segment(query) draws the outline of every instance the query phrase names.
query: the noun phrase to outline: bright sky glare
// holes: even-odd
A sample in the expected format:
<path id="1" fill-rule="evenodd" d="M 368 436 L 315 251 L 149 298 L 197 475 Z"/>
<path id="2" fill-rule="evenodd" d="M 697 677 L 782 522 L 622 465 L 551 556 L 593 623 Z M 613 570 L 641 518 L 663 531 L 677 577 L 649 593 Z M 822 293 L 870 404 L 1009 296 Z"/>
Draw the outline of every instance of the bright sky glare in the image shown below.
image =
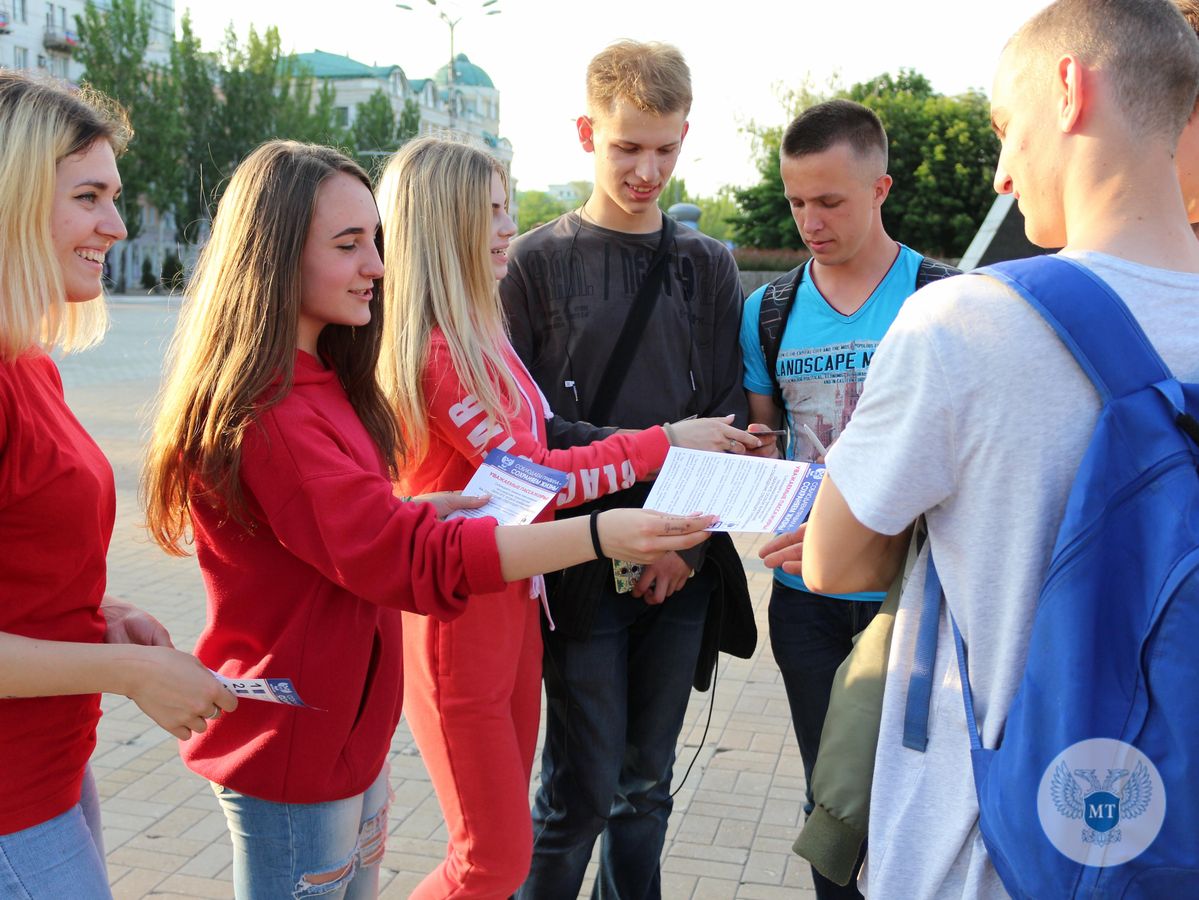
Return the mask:
<path id="1" fill-rule="evenodd" d="M 501 95 L 501 133 L 514 144 L 513 171 L 520 189 L 542 189 L 551 184 L 592 178 L 592 161 L 578 146 L 573 123 L 583 111 L 586 62 L 608 43 L 621 38 L 668 41 L 681 48 L 691 69 L 695 99 L 690 118 L 691 125 L 676 172 L 694 194 L 713 194 L 719 186 L 755 183 L 750 137 L 741 130 L 748 121 L 780 125 L 786 114 L 777 98 L 779 87 L 799 86 L 807 75 L 818 89 L 836 75 L 846 85 L 907 66 L 927 75 L 936 90 L 950 95 L 975 87 L 989 94 L 994 65 L 1009 35 L 1049 0 L 910 0 L 900 3 L 890 0 L 742 0 L 686 3 L 667 0 L 500 0 L 487 8 L 503 13 L 485 17 L 479 0 L 402 0 L 414 10 L 397 9 L 393 0 L 175 0 L 178 15 L 190 6 L 193 25 L 205 49 L 216 49 L 230 21 L 243 39 L 251 23 L 261 30 L 273 23 L 279 28 L 285 50 L 343 53 L 368 64 L 399 64 L 410 78 L 431 77 L 449 58 L 449 27 L 437 17 L 439 8 L 455 12 L 454 53 L 464 52 L 490 75 Z"/>

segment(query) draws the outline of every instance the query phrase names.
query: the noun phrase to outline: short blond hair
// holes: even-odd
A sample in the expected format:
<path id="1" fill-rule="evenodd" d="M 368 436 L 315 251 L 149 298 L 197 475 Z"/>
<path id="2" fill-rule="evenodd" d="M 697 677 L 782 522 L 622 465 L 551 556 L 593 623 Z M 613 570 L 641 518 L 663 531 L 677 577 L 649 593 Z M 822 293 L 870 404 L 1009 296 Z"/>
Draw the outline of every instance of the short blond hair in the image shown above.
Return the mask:
<path id="1" fill-rule="evenodd" d="M 108 319 L 102 296 L 84 303 L 67 303 L 64 281 L 53 247 L 51 220 L 59 161 L 87 150 L 96 140 L 106 139 L 119 157 L 133 134 L 123 109 L 108 97 L 90 89 L 75 92 L 59 83 L 8 70 L 0 70 L 0 307 L 0 360 L 12 360 L 38 345 L 47 350 L 57 346 L 67 351 L 82 349 L 97 342 L 106 331 Z"/>
<path id="2" fill-rule="evenodd" d="M 1058 0 L 1028 20 L 1009 41 L 1008 48 L 1030 55 L 1039 62 L 1055 61 L 1065 54 L 1075 54 L 1085 65 L 1108 73 L 1119 105 L 1128 124 L 1136 131 L 1176 141 L 1194 108 L 1199 84 L 1199 41 L 1177 6 L 1167 0 Z M 1039 77 L 1040 68 L 1030 67 L 1025 77 Z"/>
<path id="3" fill-rule="evenodd" d="M 661 116 L 681 111 L 685 115 L 689 113 L 692 101 L 690 71 L 680 51 L 672 45 L 656 42 L 643 43 L 630 40 L 622 40 L 609 46 L 594 57 L 588 65 L 586 79 L 588 112 L 593 117 L 611 113 L 618 100 L 623 100 L 642 111 Z"/>

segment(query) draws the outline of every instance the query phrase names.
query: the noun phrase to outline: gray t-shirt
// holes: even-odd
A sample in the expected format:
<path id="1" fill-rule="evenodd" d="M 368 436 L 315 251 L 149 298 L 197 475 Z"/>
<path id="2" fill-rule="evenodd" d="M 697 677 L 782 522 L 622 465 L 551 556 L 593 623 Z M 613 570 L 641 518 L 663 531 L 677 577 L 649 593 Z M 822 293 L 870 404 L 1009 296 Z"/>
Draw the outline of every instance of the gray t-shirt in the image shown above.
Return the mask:
<path id="1" fill-rule="evenodd" d="M 855 416 L 828 456 L 829 472 L 857 519 L 879 533 L 896 534 L 925 512 L 947 601 L 969 649 L 969 668 L 983 746 L 996 747 L 1023 671 L 1035 605 L 1075 473 L 1099 414 L 1098 394 L 1052 330 L 1017 294 L 992 279 L 966 276 L 935 283 L 908 300 L 876 353 Z M 958 668 L 947 616 L 942 612 L 926 753 L 902 747 L 903 716 L 924 579 L 922 558 L 901 599 L 891 650 L 872 793 L 867 862 L 861 881 L 871 898 L 1006 897 L 981 841 Z M 1101 277 L 1124 299 L 1169 367 L 1184 381 L 1199 381 L 1199 276 L 1146 267 L 1098 253 L 1069 253 Z"/>

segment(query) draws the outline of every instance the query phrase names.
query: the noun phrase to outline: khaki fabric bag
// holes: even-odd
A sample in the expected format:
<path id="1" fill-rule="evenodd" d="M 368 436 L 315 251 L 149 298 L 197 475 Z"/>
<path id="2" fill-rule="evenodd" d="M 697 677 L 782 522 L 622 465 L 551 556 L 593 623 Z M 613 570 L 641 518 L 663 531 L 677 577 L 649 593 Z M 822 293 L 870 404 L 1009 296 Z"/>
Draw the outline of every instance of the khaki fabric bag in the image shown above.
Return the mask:
<path id="1" fill-rule="evenodd" d="M 899 598 L 925 539 L 924 518 L 916 521 L 904 566 L 892 582 L 879 612 L 867 627 L 855 637 L 855 646 L 835 674 L 812 782 L 814 809 L 793 845 L 794 852 L 810 862 L 816 870 L 836 884 L 848 885 L 867 835 L 870 796 L 889 652 Z"/>

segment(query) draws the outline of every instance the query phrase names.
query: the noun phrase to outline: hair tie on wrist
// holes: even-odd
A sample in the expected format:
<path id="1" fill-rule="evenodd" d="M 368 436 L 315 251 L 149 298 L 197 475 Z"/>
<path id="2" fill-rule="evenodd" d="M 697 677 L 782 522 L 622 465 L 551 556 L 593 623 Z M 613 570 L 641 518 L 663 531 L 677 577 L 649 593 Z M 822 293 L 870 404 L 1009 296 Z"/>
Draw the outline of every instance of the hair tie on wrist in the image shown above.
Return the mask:
<path id="1" fill-rule="evenodd" d="M 672 446 L 677 446 L 677 442 L 672 428 L 670 423 L 664 423 L 662 427 L 668 439 L 669 444 Z"/>
<path id="2" fill-rule="evenodd" d="M 604 553 L 600 540 L 598 530 L 598 522 L 599 510 L 593 510 L 590 514 L 589 520 L 590 528 L 590 534 L 593 547 L 597 560 L 601 560 L 609 558 Z"/>

